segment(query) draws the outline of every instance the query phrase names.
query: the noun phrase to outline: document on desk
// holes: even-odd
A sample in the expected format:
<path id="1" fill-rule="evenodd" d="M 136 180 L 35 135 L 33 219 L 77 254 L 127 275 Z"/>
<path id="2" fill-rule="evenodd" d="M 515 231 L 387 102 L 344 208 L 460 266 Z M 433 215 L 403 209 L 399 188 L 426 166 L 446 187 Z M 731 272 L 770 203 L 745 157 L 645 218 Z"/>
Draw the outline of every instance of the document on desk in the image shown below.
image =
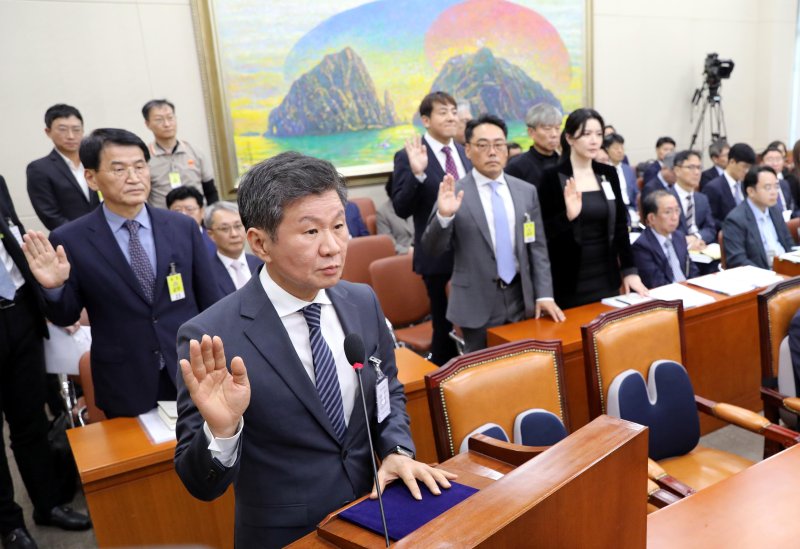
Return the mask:
<path id="1" fill-rule="evenodd" d="M 622 308 L 653 300 L 655 298 L 642 296 L 634 292 L 627 294 L 623 294 L 616 296 L 601 299 L 601 303 L 605 305 L 617 308 Z"/>
<path id="2" fill-rule="evenodd" d="M 655 288 L 650 290 L 650 296 L 655 299 L 670 301 L 673 300 L 681 300 L 685 309 L 708 304 L 715 302 L 714 298 L 708 295 L 698 292 L 678 283 L 671 284 Z"/>
<path id="3" fill-rule="evenodd" d="M 717 273 L 689 279 L 688 283 L 719 293 L 732 296 L 748 292 L 754 289 L 768 286 L 782 280 L 781 276 L 772 271 L 751 266 L 745 266 L 725 270 Z"/>
<path id="4" fill-rule="evenodd" d="M 159 414 L 158 407 L 154 409 L 138 416 L 139 421 L 148 437 L 153 444 L 159 444 L 164 442 L 176 440 L 176 436 L 175 431 L 169 428 L 162 419 Z"/>
<path id="5" fill-rule="evenodd" d="M 786 261 L 794 263 L 800 263 L 800 251 L 794 251 L 786 253 L 779 256 L 780 260 Z"/>

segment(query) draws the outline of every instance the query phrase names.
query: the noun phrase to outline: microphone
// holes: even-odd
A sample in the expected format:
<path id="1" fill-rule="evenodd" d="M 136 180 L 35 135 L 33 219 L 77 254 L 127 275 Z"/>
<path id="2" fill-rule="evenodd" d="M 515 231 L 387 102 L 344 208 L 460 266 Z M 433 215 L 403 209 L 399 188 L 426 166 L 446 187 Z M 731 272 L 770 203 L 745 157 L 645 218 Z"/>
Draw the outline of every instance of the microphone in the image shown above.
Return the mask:
<path id="1" fill-rule="evenodd" d="M 357 375 L 365 418 L 374 479 L 379 505 L 385 539 L 386 547 L 390 547 L 390 543 L 382 499 L 382 492 L 379 483 L 375 453 L 373 446 L 370 425 L 370 418 L 367 409 L 365 398 L 361 372 L 365 358 L 365 348 L 362 338 L 357 333 L 350 333 L 345 337 L 344 344 L 344 349 L 347 360 L 354 368 Z"/>

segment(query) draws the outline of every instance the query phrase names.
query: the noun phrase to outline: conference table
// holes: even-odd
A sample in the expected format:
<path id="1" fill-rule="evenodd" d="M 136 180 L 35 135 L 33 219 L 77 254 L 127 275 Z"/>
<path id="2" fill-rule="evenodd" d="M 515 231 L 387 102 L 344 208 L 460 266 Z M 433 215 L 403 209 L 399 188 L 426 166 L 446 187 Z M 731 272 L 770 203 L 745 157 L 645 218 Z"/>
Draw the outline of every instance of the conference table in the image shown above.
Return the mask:
<path id="1" fill-rule="evenodd" d="M 686 356 L 686 366 L 696 394 L 717 401 L 726 402 L 758 412 L 762 407 L 760 396 L 760 350 L 757 305 L 757 295 L 762 288 L 734 296 L 728 296 L 683 283 L 698 292 L 711 296 L 715 302 L 684 311 Z M 615 309 L 598 302 L 566 310 L 566 322 L 556 323 L 548 318 L 533 319 L 488 329 L 487 344 L 492 346 L 528 338 L 543 340 L 561 340 L 564 360 L 563 364 L 568 412 L 574 429 L 589 422 L 588 403 L 581 326 L 589 323 L 602 313 Z M 724 426 L 723 421 L 701 414 L 701 431 L 705 434 Z"/>

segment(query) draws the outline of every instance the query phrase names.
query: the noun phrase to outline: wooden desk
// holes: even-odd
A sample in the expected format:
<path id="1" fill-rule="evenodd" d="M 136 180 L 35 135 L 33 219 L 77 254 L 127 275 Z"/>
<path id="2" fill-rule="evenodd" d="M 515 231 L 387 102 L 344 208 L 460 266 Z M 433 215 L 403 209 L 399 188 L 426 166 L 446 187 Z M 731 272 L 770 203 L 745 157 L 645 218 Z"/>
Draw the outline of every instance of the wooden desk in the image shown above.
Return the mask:
<path id="1" fill-rule="evenodd" d="M 773 270 L 778 273 L 790 277 L 794 277 L 800 275 L 800 264 L 794 263 L 790 261 L 781 260 L 778 256 L 773 259 Z"/>
<path id="2" fill-rule="evenodd" d="M 411 432 L 416 448 L 416 456 L 418 460 L 427 463 L 437 462 L 437 457 L 430 414 L 425 387 L 424 376 L 438 367 L 407 348 L 397 348 L 395 354 L 399 381 L 403 383 L 407 401 L 406 409 L 410 419 Z"/>
<path id="3" fill-rule="evenodd" d="M 222 549 L 233 548 L 234 501 L 232 488 L 215 501 L 208 503 L 196 499 L 184 488 L 173 467 L 175 441 L 155 445 L 151 444 L 136 418 L 118 418 L 67 431 L 84 490 L 99 547 L 112 547 L 167 544 L 203 544 Z"/>
<path id="4" fill-rule="evenodd" d="M 800 447 L 795 446 L 682 500 L 648 516 L 647 523 L 647 548 L 654 549 L 679 547 L 683 549 L 718 547 L 728 549 L 766 547 L 796 547 L 800 538 L 800 524 L 797 520 L 797 495 L 800 491 L 800 476 L 796 473 L 800 467 Z"/>
<path id="5" fill-rule="evenodd" d="M 686 310 L 684 315 L 687 362 L 686 366 L 696 393 L 707 398 L 737 405 L 756 411 L 762 408 L 759 394 L 760 380 L 760 351 L 758 335 L 757 290 L 732 297 L 708 291 L 689 285 L 692 289 L 713 297 L 715 302 L 704 306 Z M 580 328 L 602 313 L 614 309 L 598 302 L 565 311 L 568 320 L 560 324 L 545 318 L 521 322 L 489 329 L 486 340 L 490 346 L 527 338 L 562 341 L 567 404 L 573 429 L 585 425 L 589 419 L 583 350 Z M 701 428 L 704 434 L 724 426 L 721 421 L 702 415 Z"/>

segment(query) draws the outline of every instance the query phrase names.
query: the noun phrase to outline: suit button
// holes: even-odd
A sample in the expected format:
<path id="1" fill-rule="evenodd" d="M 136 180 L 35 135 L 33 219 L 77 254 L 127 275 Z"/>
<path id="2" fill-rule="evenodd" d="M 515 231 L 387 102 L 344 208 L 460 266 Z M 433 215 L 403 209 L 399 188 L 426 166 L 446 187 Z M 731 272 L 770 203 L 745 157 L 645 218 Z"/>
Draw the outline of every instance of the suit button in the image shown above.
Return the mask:
<path id="1" fill-rule="evenodd" d="M 210 470 L 206 478 L 206 480 L 211 481 L 215 480 L 217 476 L 217 475 L 216 471 L 212 470 Z"/>
<path id="2" fill-rule="evenodd" d="M 153 317 L 152 320 L 153 324 L 157 324 L 158 323 L 158 319 L 155 317 Z"/>
<path id="3" fill-rule="evenodd" d="M 343 461 L 347 460 L 348 456 L 348 452 L 347 450 L 343 450 L 341 454 L 341 456 Z"/>

